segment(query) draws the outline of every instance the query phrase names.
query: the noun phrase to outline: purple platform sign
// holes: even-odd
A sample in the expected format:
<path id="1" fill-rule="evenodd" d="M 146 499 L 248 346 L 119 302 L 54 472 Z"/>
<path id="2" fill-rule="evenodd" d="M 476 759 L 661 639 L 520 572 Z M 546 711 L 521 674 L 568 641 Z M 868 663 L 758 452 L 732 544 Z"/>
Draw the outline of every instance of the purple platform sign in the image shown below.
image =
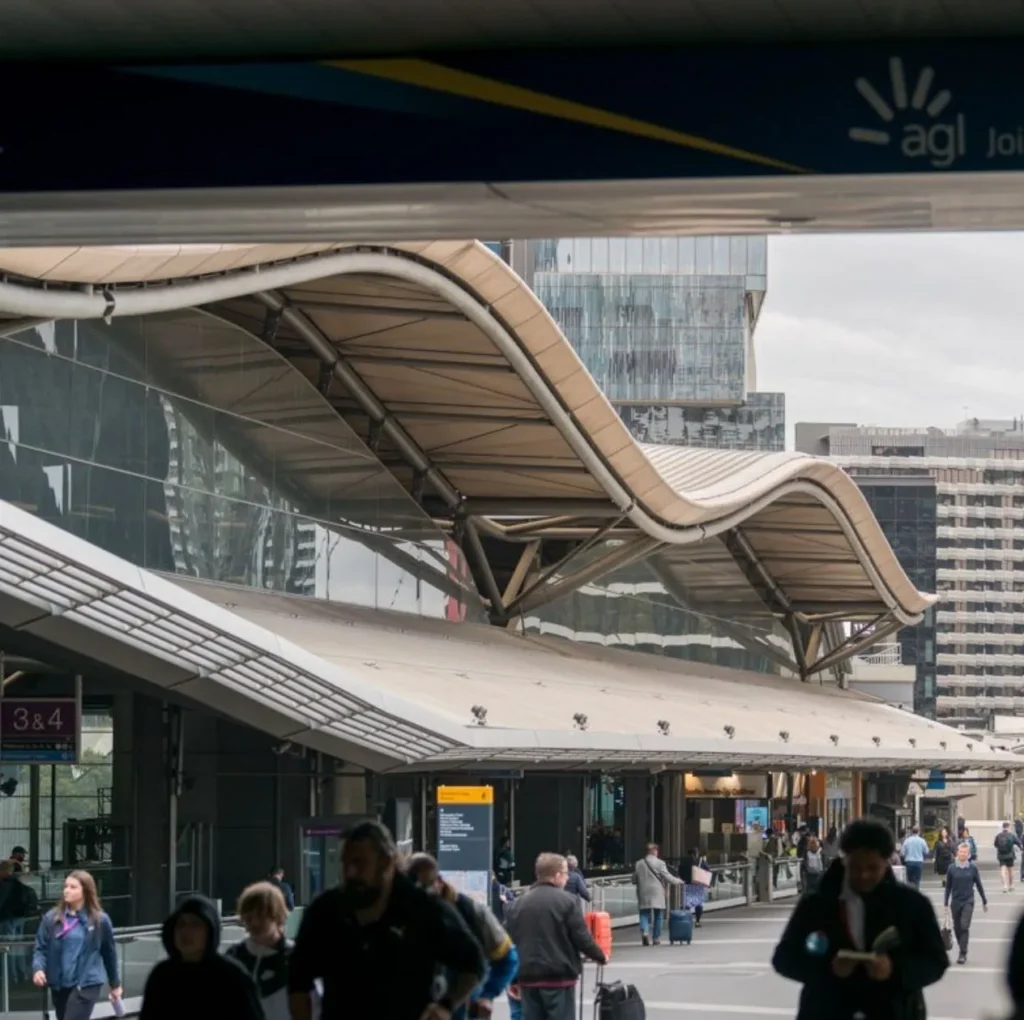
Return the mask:
<path id="1" fill-rule="evenodd" d="M 78 762 L 80 741 L 80 721 L 76 699 L 3 697 L 0 701 L 0 762 L 14 764 L 65 764 Z"/>

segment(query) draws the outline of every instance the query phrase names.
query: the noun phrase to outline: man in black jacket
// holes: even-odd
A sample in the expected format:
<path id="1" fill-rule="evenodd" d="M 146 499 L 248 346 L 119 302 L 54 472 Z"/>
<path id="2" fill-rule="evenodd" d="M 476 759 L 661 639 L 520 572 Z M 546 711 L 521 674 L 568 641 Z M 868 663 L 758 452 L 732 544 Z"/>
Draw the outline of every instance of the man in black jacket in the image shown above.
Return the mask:
<path id="1" fill-rule="evenodd" d="M 585 955 L 599 964 L 606 964 L 606 957 L 591 935 L 575 897 L 564 891 L 569 872 L 566 858 L 558 854 L 544 853 L 537 858 L 535 868 L 536 882 L 527 893 L 517 899 L 508 912 L 507 929 L 519 952 L 519 974 L 517 982 L 521 995 L 524 1020 L 575 1020 L 575 988 L 581 972 L 580 955 Z"/>
<path id="2" fill-rule="evenodd" d="M 304 911 L 289 963 L 289 996 L 291 1020 L 314 1020 L 312 993 L 317 981 L 322 982 L 323 998 L 320 1013 L 322 1020 L 375 1017 L 385 1020 L 447 1020 L 483 980 L 487 966 L 478 942 L 455 909 L 439 897 L 430 895 L 398 870 L 398 852 L 390 832 L 376 821 L 363 821 L 347 833 L 342 850 L 341 885 L 320 894 Z M 451 980 L 437 980 L 443 970 Z"/>
<path id="3" fill-rule="evenodd" d="M 804 897 L 798 904 L 775 951 L 772 963 L 777 973 L 803 984 L 797 1020 L 925 1020 L 924 988 L 940 980 L 949 963 L 932 905 L 920 892 L 895 880 L 887 861 L 895 849 L 891 831 L 874 820 L 858 820 L 847 827 L 840 842 L 844 857 L 832 865 L 815 892 Z"/>

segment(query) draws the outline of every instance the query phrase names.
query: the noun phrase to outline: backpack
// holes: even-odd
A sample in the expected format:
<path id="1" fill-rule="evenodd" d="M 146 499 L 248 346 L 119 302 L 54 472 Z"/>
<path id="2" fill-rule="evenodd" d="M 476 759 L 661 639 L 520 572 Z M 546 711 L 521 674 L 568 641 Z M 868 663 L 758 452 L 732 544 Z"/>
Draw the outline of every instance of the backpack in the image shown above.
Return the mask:
<path id="1" fill-rule="evenodd" d="M 1013 842 L 1009 834 L 1005 831 L 999 833 L 996 838 L 995 845 L 997 853 L 1000 857 L 1009 857 L 1013 852 Z"/>

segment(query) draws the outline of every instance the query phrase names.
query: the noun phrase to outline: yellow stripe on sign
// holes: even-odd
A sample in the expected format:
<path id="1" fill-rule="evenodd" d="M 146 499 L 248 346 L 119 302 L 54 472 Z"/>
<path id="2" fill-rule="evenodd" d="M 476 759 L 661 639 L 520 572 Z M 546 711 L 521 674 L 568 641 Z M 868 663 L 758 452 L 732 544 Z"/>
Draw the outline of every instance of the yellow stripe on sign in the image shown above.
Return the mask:
<path id="1" fill-rule="evenodd" d="M 325 61 L 326 65 L 353 72 L 530 112 L 680 146 L 777 169 L 798 173 L 810 172 L 804 168 L 776 159 L 637 119 L 484 77 L 416 59 L 366 59 L 358 60 Z"/>
<path id="2" fill-rule="evenodd" d="M 437 791 L 437 804 L 493 804 L 494 789 L 489 786 L 438 786 Z"/>

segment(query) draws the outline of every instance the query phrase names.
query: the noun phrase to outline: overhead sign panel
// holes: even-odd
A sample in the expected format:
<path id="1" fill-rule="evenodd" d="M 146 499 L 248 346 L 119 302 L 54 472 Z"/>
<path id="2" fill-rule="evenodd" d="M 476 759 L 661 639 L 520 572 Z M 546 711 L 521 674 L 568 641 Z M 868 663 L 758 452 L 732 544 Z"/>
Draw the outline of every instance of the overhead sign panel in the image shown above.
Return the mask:
<path id="1" fill-rule="evenodd" d="M 81 722 L 77 699 L 3 697 L 0 701 L 0 762 L 11 764 L 69 764 L 79 761 L 81 741 Z"/>
<path id="2" fill-rule="evenodd" d="M 0 192 L 115 189 L 612 180 L 1016 170 L 1024 167 L 1024 133 L 1017 114 L 1024 108 L 1024 45 L 971 42 L 959 44 L 612 50 L 448 54 L 431 58 L 115 68 L 16 64 L 0 69 L 9 95 L 75 95 L 75 104 L 51 104 L 43 118 L 32 104 L 9 104 L 0 123 Z M 96 121 L 81 110 L 110 110 L 132 130 L 106 132 L 98 146 Z"/>

